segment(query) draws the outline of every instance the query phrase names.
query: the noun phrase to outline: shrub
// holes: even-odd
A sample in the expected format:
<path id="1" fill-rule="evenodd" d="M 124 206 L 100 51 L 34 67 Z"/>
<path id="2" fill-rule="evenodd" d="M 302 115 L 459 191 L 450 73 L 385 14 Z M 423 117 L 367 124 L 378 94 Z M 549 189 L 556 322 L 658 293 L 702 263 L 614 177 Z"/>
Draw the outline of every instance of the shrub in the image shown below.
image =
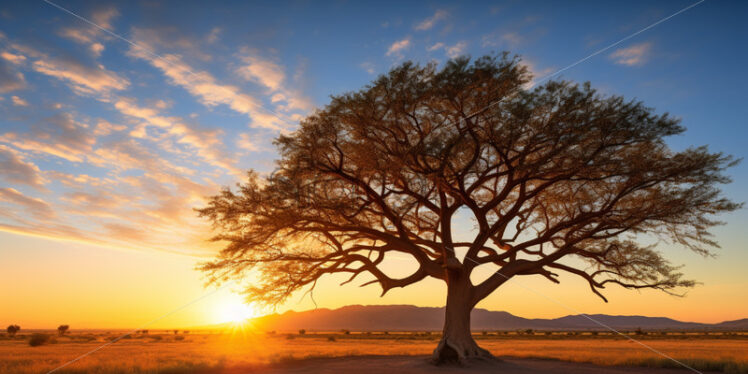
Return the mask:
<path id="1" fill-rule="evenodd" d="M 288 340 L 292 340 L 295 339 L 295 336 L 291 334 L 287 334 L 289 335 L 286 335 L 286 339 Z"/>
<path id="2" fill-rule="evenodd" d="M 306 330 L 305 329 L 301 329 L 299 330 L 298 331 L 299 335 L 304 335 L 306 334 Z"/>
<path id="3" fill-rule="evenodd" d="M 33 333 L 35 334 L 32 334 L 29 340 L 29 345 L 33 347 L 40 346 L 48 342 L 50 336 L 46 334 L 37 333 Z"/>
<path id="4" fill-rule="evenodd" d="M 181 341 L 185 339 L 186 338 L 182 335 L 177 335 L 179 336 L 175 336 L 174 339 L 177 341 Z"/>
<path id="5" fill-rule="evenodd" d="M 334 336 L 330 336 L 326 339 L 331 342 L 335 342 L 336 340 Z"/>
<path id="6" fill-rule="evenodd" d="M 345 335 L 350 335 L 350 331 L 346 329 L 342 329 L 341 332 Z"/>

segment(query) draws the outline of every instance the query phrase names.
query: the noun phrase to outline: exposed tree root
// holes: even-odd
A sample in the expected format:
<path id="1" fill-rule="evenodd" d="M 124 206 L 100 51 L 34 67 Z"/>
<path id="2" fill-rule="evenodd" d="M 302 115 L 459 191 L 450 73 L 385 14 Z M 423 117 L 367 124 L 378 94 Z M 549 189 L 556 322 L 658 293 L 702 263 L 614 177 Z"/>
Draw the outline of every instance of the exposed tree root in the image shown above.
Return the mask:
<path id="1" fill-rule="evenodd" d="M 493 361 L 497 359 L 488 351 L 478 346 L 472 338 L 464 339 L 458 339 L 442 338 L 433 354 L 432 362 L 437 365 L 465 365 L 472 361 Z"/>

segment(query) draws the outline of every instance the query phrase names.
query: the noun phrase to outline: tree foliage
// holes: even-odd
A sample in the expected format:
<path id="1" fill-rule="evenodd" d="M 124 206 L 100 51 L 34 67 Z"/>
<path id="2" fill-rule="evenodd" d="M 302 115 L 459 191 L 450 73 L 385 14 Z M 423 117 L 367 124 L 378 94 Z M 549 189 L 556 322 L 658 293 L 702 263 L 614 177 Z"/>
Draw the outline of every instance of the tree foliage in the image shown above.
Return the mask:
<path id="1" fill-rule="evenodd" d="M 57 327 L 58 333 L 61 336 L 65 335 L 69 330 L 69 325 L 61 325 Z"/>
<path id="2" fill-rule="evenodd" d="M 21 327 L 18 325 L 14 325 L 12 324 L 8 326 L 6 330 L 8 334 L 8 335 L 12 337 L 16 335 L 17 332 L 21 330 Z"/>
<path id="3" fill-rule="evenodd" d="M 519 60 L 506 54 L 475 59 L 461 58 L 449 61 L 443 68 L 404 63 L 361 90 L 333 97 L 328 105 L 302 121 L 298 130 L 277 140 L 280 156 L 276 170 L 265 178 L 251 171 L 246 182 L 212 197 L 199 214 L 213 221 L 217 234 L 213 240 L 227 243 L 217 259 L 201 266 L 214 283 L 241 277 L 254 270 L 260 281 L 246 290 L 251 301 L 279 304 L 301 288 L 312 287 L 325 274 L 348 273 L 348 282 L 368 273 L 367 284 L 379 284 L 384 292 L 432 277 L 449 281 L 449 271 L 470 275 L 478 266 L 493 266 L 497 273 L 470 287 L 470 304 L 475 305 L 507 280 L 520 275 L 541 275 L 556 283 L 559 272 L 582 277 L 598 296 L 609 283 L 633 289 L 652 288 L 670 292 L 693 285 L 652 245 L 643 244 L 646 237 L 676 243 L 706 256 L 717 246 L 708 229 L 718 224 L 714 216 L 740 207 L 722 196 L 717 185 L 730 181 L 723 171 L 737 161 L 701 146 L 678 151 L 669 148 L 664 138 L 684 132 L 677 119 L 622 96 L 603 96 L 587 85 L 555 80 L 528 90 L 531 77 Z M 385 257 L 394 252 L 412 259 L 418 268 L 408 277 L 394 278 L 381 269 Z M 469 214 L 475 223 L 474 237 L 467 241 L 456 240 L 453 226 L 459 214 Z"/>

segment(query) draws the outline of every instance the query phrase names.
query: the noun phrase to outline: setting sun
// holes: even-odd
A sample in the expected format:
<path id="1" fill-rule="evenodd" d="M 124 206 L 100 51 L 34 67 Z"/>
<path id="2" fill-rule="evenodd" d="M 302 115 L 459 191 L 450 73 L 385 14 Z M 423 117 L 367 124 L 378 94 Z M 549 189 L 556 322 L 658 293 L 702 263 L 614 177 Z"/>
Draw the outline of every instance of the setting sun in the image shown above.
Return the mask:
<path id="1" fill-rule="evenodd" d="M 257 316 L 255 309 L 250 305 L 244 304 L 240 298 L 232 298 L 231 299 L 221 300 L 215 307 L 215 320 L 219 323 L 225 323 L 230 322 L 235 323 L 242 322 L 246 320 Z"/>

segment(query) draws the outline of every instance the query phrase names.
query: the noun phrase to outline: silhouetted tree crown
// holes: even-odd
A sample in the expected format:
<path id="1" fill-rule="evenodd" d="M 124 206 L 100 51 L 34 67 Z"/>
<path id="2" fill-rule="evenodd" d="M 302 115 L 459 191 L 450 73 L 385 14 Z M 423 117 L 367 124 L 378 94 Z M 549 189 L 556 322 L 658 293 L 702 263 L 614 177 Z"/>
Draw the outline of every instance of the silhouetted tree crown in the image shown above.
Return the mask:
<path id="1" fill-rule="evenodd" d="M 61 325 L 57 327 L 58 333 L 61 336 L 67 333 L 69 329 L 69 325 Z"/>
<path id="2" fill-rule="evenodd" d="M 6 330 L 9 336 L 15 336 L 15 334 L 22 328 L 18 325 L 9 325 Z"/>
<path id="3" fill-rule="evenodd" d="M 619 96 L 603 96 L 587 85 L 555 80 L 529 90 L 530 76 L 518 59 L 503 55 L 476 59 L 460 58 L 448 61 L 440 71 L 435 64 L 420 66 L 407 61 L 361 90 L 333 97 L 328 105 L 302 121 L 297 131 L 277 139 L 280 156 L 276 170 L 266 178 L 249 171 L 248 180 L 233 191 L 227 187 L 198 212 L 212 221 L 217 233 L 214 240 L 227 244 L 217 259 L 201 267 L 215 283 L 245 276 L 252 269 L 259 278 L 246 289 L 248 300 L 277 304 L 327 274 L 349 274 L 348 282 L 367 273 L 367 284 L 378 283 L 384 292 L 432 277 L 460 286 L 453 293 L 462 295 L 457 302 L 471 308 L 514 275 L 541 275 L 556 283 L 560 271 L 583 278 L 598 296 L 609 283 L 629 288 L 652 288 L 670 292 L 693 285 L 651 245 L 643 244 L 653 238 L 676 243 L 706 256 L 716 244 L 708 230 L 716 224 L 715 214 L 736 210 L 740 206 L 721 196 L 718 185 L 730 181 L 723 171 L 737 161 L 701 146 L 680 151 L 669 149 L 664 138 L 684 131 L 675 118 Z M 412 258 L 417 267 L 412 274 L 401 279 L 390 276 L 380 267 L 386 256 L 396 253 Z M 472 240 L 456 240 L 453 227 L 457 215 L 468 214 L 475 224 Z M 478 266 L 490 266 L 497 272 L 475 285 L 469 275 Z"/>

